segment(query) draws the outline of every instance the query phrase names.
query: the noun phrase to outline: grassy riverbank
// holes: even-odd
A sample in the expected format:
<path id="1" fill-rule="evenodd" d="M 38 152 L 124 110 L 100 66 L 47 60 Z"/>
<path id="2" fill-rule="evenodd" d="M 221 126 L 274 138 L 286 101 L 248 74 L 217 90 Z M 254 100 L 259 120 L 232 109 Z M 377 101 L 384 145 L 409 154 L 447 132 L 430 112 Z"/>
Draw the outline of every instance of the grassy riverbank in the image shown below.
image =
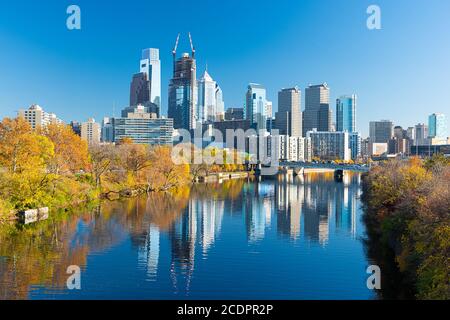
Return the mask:
<path id="1" fill-rule="evenodd" d="M 364 193 L 363 198 L 366 208 L 365 220 L 367 225 L 369 237 L 377 240 L 372 242 L 380 246 L 381 251 L 390 251 L 404 280 L 405 284 L 412 287 L 414 296 L 418 299 L 450 299 L 450 187 L 450 161 L 442 156 L 436 156 L 431 159 L 425 161 L 415 158 L 405 161 L 389 161 L 373 169 L 364 179 Z"/>

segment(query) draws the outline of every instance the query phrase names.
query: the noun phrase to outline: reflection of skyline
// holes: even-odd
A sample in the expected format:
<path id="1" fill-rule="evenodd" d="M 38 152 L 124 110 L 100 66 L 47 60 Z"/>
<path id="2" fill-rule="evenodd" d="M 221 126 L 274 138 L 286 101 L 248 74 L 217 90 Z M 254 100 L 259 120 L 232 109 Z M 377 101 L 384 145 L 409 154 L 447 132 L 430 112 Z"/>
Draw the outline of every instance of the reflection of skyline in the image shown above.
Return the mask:
<path id="1" fill-rule="evenodd" d="M 179 294 L 187 294 L 191 291 L 194 272 L 202 261 L 213 257 L 214 248 L 224 232 L 229 236 L 231 226 L 240 230 L 231 230 L 233 234 L 243 232 L 246 242 L 263 247 L 262 240 L 276 234 L 279 238 L 297 242 L 304 240 L 324 246 L 333 240 L 332 235 L 344 233 L 354 238 L 356 235 L 358 198 L 361 191 L 359 187 L 360 180 L 359 175 L 345 175 L 343 183 L 336 183 L 332 175 L 307 175 L 303 178 L 281 177 L 277 180 L 263 181 L 259 183 L 252 183 L 233 185 L 233 196 L 227 191 L 229 187 L 209 187 L 209 193 L 204 192 L 206 186 L 200 186 L 201 190 L 192 189 L 190 194 L 183 194 L 176 196 L 155 194 L 144 198 L 136 198 L 119 202 L 105 202 L 97 212 L 71 217 L 65 222 L 57 223 L 54 229 L 49 226 L 46 234 L 49 239 L 58 238 L 59 242 L 48 248 L 51 252 L 58 252 L 60 258 L 73 264 L 85 265 L 88 254 L 102 252 L 113 248 L 126 240 L 128 235 L 140 269 L 144 270 L 146 279 L 158 283 L 165 277 L 171 282 L 173 291 Z M 0 283 L 8 283 L 22 279 L 21 292 L 25 294 L 29 280 L 15 272 L 8 259 L 0 262 L 3 275 L 0 274 Z M 52 264 L 46 280 L 50 287 L 64 283 L 66 262 L 62 263 L 55 260 Z M 43 238 L 35 249 L 23 245 L 22 252 L 32 252 L 37 258 L 42 247 L 46 247 L 47 240 Z M 27 254 L 22 253 L 26 260 L 16 263 L 24 270 L 33 259 Z M 3 252 L 11 252 L 5 240 L 0 246 Z M 18 246 L 11 242 L 9 246 Z M 48 228 L 43 224 L 42 229 Z"/>

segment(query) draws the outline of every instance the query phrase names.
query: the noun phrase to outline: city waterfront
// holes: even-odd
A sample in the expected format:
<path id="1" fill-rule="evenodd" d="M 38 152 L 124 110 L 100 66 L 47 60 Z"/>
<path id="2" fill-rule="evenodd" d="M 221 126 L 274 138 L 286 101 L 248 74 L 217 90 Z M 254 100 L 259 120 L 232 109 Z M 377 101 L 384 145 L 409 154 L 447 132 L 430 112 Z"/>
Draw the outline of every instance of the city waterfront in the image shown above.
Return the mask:
<path id="1" fill-rule="evenodd" d="M 361 176 L 357 173 L 346 173 L 342 182 L 335 182 L 332 172 L 294 177 L 282 176 L 257 182 L 245 179 L 212 184 L 197 184 L 174 195 L 160 194 L 114 202 L 104 202 L 96 209 L 73 214 L 53 215 L 49 220 L 3 236 L 0 242 L 0 299 L 376 299 L 376 293 L 366 287 L 368 261 L 364 246 L 365 228 L 361 218 Z M 71 265 L 81 266 L 81 290 L 67 290 L 67 268 Z"/>

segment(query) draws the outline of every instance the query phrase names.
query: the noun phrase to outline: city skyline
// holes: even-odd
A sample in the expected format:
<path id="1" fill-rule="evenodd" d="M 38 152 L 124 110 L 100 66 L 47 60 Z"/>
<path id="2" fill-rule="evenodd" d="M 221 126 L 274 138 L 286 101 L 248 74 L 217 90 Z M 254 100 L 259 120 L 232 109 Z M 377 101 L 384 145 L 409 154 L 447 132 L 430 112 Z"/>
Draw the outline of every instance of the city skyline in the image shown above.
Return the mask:
<path id="1" fill-rule="evenodd" d="M 252 42 L 245 44 L 247 23 L 241 22 L 232 26 L 228 24 L 229 16 L 239 18 L 252 4 L 239 4 L 238 8 L 229 4 L 223 4 L 223 16 L 216 13 L 215 32 L 190 23 L 181 15 L 179 21 L 163 22 L 156 17 L 157 23 L 163 23 L 157 32 L 150 33 L 138 30 L 128 39 L 124 39 L 132 26 L 111 23 L 110 29 L 102 27 L 105 19 L 118 18 L 131 19 L 133 11 L 118 4 L 121 10 L 106 14 L 99 4 L 78 1 L 82 11 L 83 27 L 78 32 L 65 29 L 65 5 L 41 5 L 34 10 L 22 10 L 24 5 L 13 5 L 0 13 L 0 37 L 6 48 L 0 54 L 0 65 L 6 76 L 0 79 L 0 86 L 9 94 L 0 96 L 1 117 L 14 117 L 17 111 L 35 103 L 57 114 L 67 123 L 73 120 L 82 121 L 92 117 L 99 119 L 112 115 L 128 105 L 129 80 L 131 75 L 136 73 L 136 62 L 143 48 L 160 48 L 162 114 L 167 116 L 167 89 L 172 67 L 170 55 L 176 33 L 191 31 L 198 47 L 197 70 L 206 70 L 206 64 L 223 91 L 226 107 L 243 107 L 247 83 L 257 82 L 267 89 L 267 100 L 273 101 L 276 112 L 278 91 L 282 88 L 297 86 L 303 91 L 310 84 L 327 82 L 331 88 L 330 103 L 335 118 L 334 100 L 342 95 L 358 94 L 358 114 L 357 129 L 365 138 L 369 133 L 369 121 L 388 119 L 406 128 L 421 122 L 426 123 L 430 112 L 447 113 L 450 95 L 445 89 L 450 71 L 445 59 L 450 51 L 450 47 L 426 37 L 431 30 L 444 30 L 449 23 L 443 16 L 450 4 L 435 1 L 410 5 L 403 1 L 393 4 L 383 1 L 377 3 L 382 11 L 382 30 L 367 30 L 366 25 L 368 0 L 352 6 L 327 2 L 321 5 L 305 1 L 296 4 L 283 2 L 276 6 L 262 1 L 251 15 L 270 11 L 276 21 L 285 19 L 278 28 L 273 24 L 260 30 L 250 30 Z M 303 30 L 309 34 L 299 40 L 290 52 L 283 49 L 292 41 L 295 33 Z M 44 21 L 32 24 L 34 29 L 24 33 L 23 28 L 31 28 L 30 14 L 41 13 Z M 313 28 L 318 23 L 324 23 L 326 18 L 329 27 L 339 23 L 332 32 L 327 28 Z M 186 39 L 181 39 L 179 52 L 189 51 L 189 44 Z M 202 3 L 190 5 L 180 4 L 182 9 L 195 11 Z M 360 43 L 344 55 L 341 51 L 356 40 Z M 165 4 L 157 4 L 155 8 L 162 12 L 169 12 Z M 332 44 L 337 46 L 332 56 L 325 49 Z M 33 85 L 23 91 L 23 78 Z M 414 17 L 421 18 L 424 24 L 414 24 Z M 138 1 L 140 7 L 144 13 L 148 5 Z M 433 19 L 421 13 L 433 11 Z M 338 19 L 343 11 L 349 19 Z M 14 21 L 8 17 L 20 11 Z M 70 81 L 61 81 L 68 72 Z M 103 34 L 98 44 L 92 41 Z M 212 12 L 212 6 L 206 6 L 205 11 Z M 417 50 L 425 45 L 427 50 Z M 403 10 L 408 9 L 407 19 Z M 429 104 L 436 105 L 429 111 Z M 258 67 L 264 62 L 265 69 Z"/>

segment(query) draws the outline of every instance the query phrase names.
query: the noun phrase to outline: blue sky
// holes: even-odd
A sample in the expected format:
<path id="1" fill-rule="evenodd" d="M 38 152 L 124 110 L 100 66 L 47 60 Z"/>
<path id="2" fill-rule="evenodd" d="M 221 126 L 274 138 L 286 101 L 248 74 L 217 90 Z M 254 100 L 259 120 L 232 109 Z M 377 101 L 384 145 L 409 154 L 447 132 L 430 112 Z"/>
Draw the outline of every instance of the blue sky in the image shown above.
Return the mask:
<path id="1" fill-rule="evenodd" d="M 89 0 L 19 1 L 13 2 L 0 0 L 0 117 L 14 116 L 16 111 L 36 102 L 48 111 L 57 113 L 64 121 L 77 120 L 82 121 L 92 116 L 99 120 L 104 116 L 111 115 L 115 103 L 117 113 L 128 104 L 129 84 L 133 73 L 138 72 L 141 49 L 148 47 L 160 48 L 162 67 L 163 114 L 167 109 L 167 87 L 171 74 L 171 52 L 177 33 L 183 32 L 178 54 L 188 50 L 187 32 L 191 31 L 196 49 L 199 76 L 208 62 L 208 72 L 223 88 L 226 107 L 243 106 L 246 88 L 249 81 L 266 85 L 269 99 L 277 106 L 277 93 L 280 88 L 297 85 L 303 90 L 309 84 L 327 82 L 331 88 L 332 103 L 340 94 L 358 94 L 357 128 L 367 136 L 369 120 L 389 119 L 405 127 L 426 121 L 431 112 L 443 112 L 450 118 L 450 0 L 419 0 L 414 2 L 405 0 L 301 0 L 253 1 L 233 0 L 221 1 L 207 0 L 173 1 L 136 0 L 124 1 Z M 66 9 L 71 4 L 80 5 L 82 17 L 82 30 L 70 32 L 66 27 Z M 382 30 L 368 30 L 366 9 L 372 3 L 381 7 Z"/>

